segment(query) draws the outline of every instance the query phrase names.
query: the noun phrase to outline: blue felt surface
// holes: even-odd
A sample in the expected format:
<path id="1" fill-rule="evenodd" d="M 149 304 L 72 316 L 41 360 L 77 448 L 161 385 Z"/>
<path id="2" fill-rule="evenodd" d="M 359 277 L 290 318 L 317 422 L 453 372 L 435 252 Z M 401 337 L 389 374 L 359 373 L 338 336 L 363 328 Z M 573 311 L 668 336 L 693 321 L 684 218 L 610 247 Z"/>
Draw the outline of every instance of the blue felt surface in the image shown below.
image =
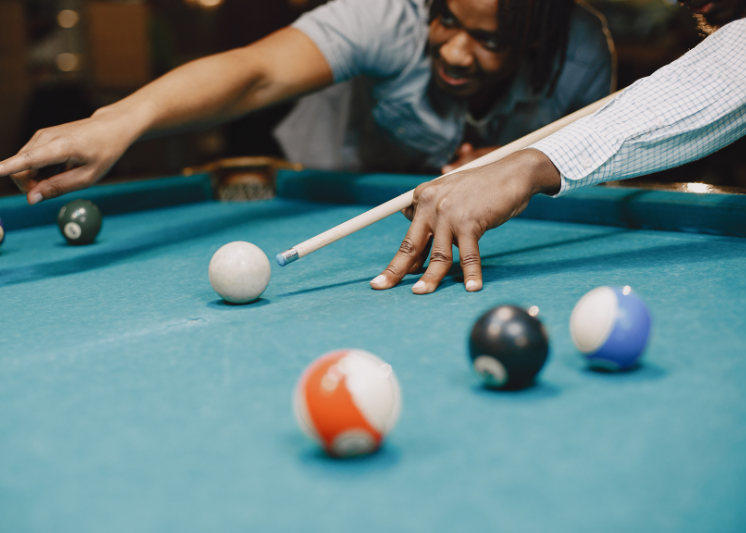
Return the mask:
<path id="1" fill-rule="evenodd" d="M 516 219 L 483 238 L 485 290 L 471 295 L 452 277 L 432 296 L 414 296 L 410 290 L 416 276 L 391 291 L 373 292 L 367 282 L 385 266 L 408 228 L 404 217 L 395 216 L 282 269 L 272 262 L 272 280 L 261 301 L 244 307 L 221 304 L 207 281 L 207 263 L 221 244 L 248 239 L 271 255 L 364 211 L 361 206 L 329 206 L 282 199 L 248 204 L 206 203 L 107 217 L 97 245 L 68 248 L 54 225 L 13 231 L 0 252 L 0 532 L 362 532 L 400 531 L 429 533 L 463 531 L 551 532 L 734 532 L 746 530 L 746 312 L 746 240 Z M 339 347 L 360 347 L 392 363 L 402 385 L 404 405 L 400 423 L 379 455 L 352 461 L 329 460 L 297 430 L 291 411 L 291 392 L 303 368 L 319 354 Z M 536 386 L 518 393 L 483 390 L 469 371 L 465 342 L 471 324 L 484 310 L 498 303 L 539 306 L 553 344 L 550 359 Z M 571 344 L 567 325 L 574 302 L 593 286 L 629 284 L 647 301 L 654 320 L 652 340 L 642 367 L 615 376 L 587 371 Z"/>

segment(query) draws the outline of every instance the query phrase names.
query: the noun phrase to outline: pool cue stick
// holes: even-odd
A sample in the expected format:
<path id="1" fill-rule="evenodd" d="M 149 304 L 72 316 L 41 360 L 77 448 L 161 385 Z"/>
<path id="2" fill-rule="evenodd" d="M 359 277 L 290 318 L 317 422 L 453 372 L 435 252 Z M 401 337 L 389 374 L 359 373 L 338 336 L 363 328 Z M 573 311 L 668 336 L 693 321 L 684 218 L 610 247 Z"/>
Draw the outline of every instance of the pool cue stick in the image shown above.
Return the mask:
<path id="1" fill-rule="evenodd" d="M 362 214 L 299 244 L 277 255 L 276 260 L 280 266 L 284 266 L 385 218 L 413 205 L 413 189 Z M 439 179 L 454 173 L 487 165 L 523 149 L 539 141 L 572 123 L 595 112 L 623 91 L 619 91 L 602 99 L 533 132 L 511 143 L 493 151 L 471 162 L 435 179 Z"/>

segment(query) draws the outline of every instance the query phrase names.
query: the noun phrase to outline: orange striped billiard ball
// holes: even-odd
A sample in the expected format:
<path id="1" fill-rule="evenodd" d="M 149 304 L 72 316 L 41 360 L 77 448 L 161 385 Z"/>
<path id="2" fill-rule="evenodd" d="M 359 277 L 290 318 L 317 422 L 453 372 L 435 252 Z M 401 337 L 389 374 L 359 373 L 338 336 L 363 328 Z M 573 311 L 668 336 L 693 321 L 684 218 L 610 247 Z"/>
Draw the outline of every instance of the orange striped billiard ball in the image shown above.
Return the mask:
<path id="1" fill-rule="evenodd" d="M 372 354 L 362 350 L 351 349 L 333 352 L 322 356 L 308 366 L 298 382 L 294 396 L 294 407 L 296 418 L 303 431 L 323 446 L 328 454 L 337 457 L 344 457 L 371 453 L 379 448 L 384 438 L 393 428 L 398 418 L 401 406 L 400 387 L 391 366 Z"/>

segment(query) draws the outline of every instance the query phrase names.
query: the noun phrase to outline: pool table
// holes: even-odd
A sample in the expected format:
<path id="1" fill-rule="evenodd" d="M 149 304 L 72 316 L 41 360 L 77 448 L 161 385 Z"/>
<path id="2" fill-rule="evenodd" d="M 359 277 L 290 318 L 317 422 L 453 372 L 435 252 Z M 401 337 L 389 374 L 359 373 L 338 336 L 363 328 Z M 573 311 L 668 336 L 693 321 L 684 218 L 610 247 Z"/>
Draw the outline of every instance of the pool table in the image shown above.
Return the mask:
<path id="1" fill-rule="evenodd" d="M 415 296 L 410 291 L 415 275 L 389 291 L 373 291 L 368 284 L 389 262 L 409 226 L 404 216 L 395 215 L 281 269 L 272 261 L 272 281 L 260 300 L 246 306 L 226 305 L 210 288 L 206 270 L 212 254 L 225 243 L 245 239 L 274 255 L 422 182 L 426 176 L 280 172 L 275 199 L 252 202 L 214 202 L 210 176 L 198 175 L 102 186 L 29 208 L 21 197 L 0 198 L 0 214 L 8 233 L 0 257 L 0 532 L 25 532 L 429 532 L 744 532 L 746 521 L 746 196 L 597 187 L 554 199 L 536 196 L 524 215 L 485 235 L 481 242 L 485 283 L 482 292 L 466 293 L 457 266 L 433 295 Z M 325 352 L 346 347 L 366 349 L 392 364 L 402 386 L 403 410 L 399 423 L 378 453 L 350 460 L 330 459 L 298 429 L 292 413 L 291 394 L 305 366 Z M 625 373 L 589 371 L 571 342 L 567 324 L 574 305 L 586 291 L 601 285 L 630 285 L 646 300 L 653 318 L 652 337 L 641 365 Z M 466 349 L 468 333 L 477 316 L 499 303 L 537 307 L 551 339 L 550 358 L 534 385 L 518 391 L 485 390 L 470 370 Z M 77 196 L 95 201 L 104 213 L 103 229 L 95 245 L 67 246 L 53 221 L 60 206 Z"/>

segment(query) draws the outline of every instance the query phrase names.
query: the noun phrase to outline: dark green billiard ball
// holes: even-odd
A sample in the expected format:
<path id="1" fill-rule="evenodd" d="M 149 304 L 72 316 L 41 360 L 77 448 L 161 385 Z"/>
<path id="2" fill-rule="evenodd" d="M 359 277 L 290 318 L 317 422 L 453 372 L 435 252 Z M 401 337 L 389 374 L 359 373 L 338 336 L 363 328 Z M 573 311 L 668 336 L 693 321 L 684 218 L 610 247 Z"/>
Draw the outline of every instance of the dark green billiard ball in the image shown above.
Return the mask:
<path id="1" fill-rule="evenodd" d="M 93 243 L 101 228 L 102 222 L 102 216 L 98 207 L 92 202 L 88 200 L 78 199 L 70 202 L 61 208 L 57 218 L 59 229 L 69 244 L 78 245 L 84 245 Z"/>
<path id="2" fill-rule="evenodd" d="M 549 342 L 547 334 L 541 322 L 526 311 L 516 306 L 502 305 L 491 310 L 482 315 L 472 328 L 469 340 L 469 354 L 473 368 L 488 387 L 505 388 L 520 388 L 530 384 L 543 366 L 547 358 L 549 350 Z"/>

